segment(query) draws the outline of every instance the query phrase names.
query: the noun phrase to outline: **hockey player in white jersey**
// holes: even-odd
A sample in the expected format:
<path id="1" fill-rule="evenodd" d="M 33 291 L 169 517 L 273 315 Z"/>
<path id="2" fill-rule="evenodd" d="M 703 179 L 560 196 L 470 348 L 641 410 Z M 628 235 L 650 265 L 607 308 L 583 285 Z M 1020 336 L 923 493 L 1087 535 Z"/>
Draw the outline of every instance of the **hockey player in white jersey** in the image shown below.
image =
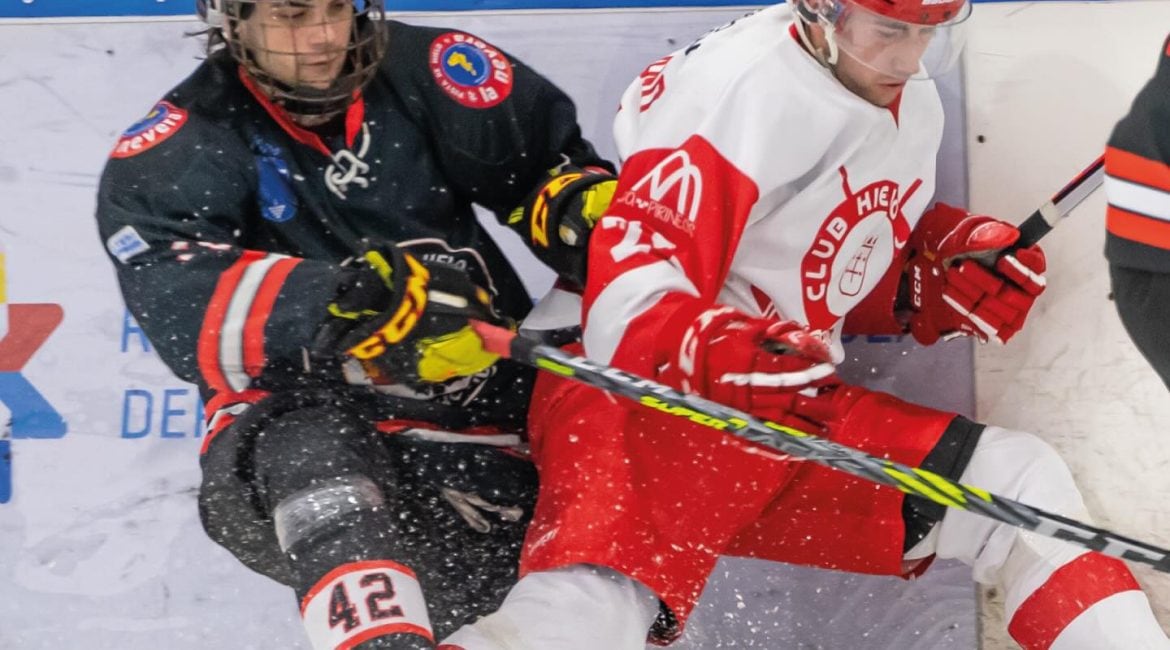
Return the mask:
<path id="1" fill-rule="evenodd" d="M 591 358 L 908 465 L 917 466 L 1053 512 L 1089 519 L 1066 463 L 1032 434 L 986 425 L 841 382 L 833 370 L 842 357 L 840 334 L 910 333 L 923 345 L 960 335 L 1004 343 L 1017 332 L 1044 285 L 1044 255 L 1036 246 L 996 259 L 1020 234 L 1006 222 L 931 201 L 944 114 L 931 76 L 956 59 L 970 6 L 967 0 L 792 0 L 741 19 L 652 64 L 624 95 L 614 131 L 624 163 L 614 201 L 593 233 L 583 307 L 585 352 Z M 522 558 L 521 579 L 498 612 L 456 632 L 446 648 L 473 650 L 637 650 L 647 639 L 666 644 L 680 633 L 719 555 L 738 555 L 856 572 L 909 576 L 925 569 L 932 557 L 957 558 L 971 565 L 976 579 L 1004 590 L 1009 634 L 1027 650 L 1166 650 L 1170 644 L 1128 568 L 1119 561 L 961 511 L 927 505 L 889 489 L 658 413 L 546 375 L 539 382 L 530 417 L 531 445 L 541 476 L 540 497 Z"/>

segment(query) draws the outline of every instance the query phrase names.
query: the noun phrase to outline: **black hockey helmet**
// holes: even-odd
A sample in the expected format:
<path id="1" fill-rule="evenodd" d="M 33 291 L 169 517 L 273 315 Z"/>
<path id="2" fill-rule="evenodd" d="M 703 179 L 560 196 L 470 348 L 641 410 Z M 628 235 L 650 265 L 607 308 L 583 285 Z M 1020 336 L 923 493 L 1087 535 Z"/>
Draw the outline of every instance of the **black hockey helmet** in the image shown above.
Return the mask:
<path id="1" fill-rule="evenodd" d="M 197 13 L 214 35 L 220 36 L 225 47 L 270 98 L 293 115 L 328 117 L 344 111 L 355 95 L 374 75 L 386 49 L 386 32 L 383 0 L 350 0 L 339 5 L 338 0 L 196 0 Z M 324 37 L 314 39 L 319 43 L 311 48 L 302 48 L 306 39 L 298 36 L 317 30 L 317 34 L 332 34 L 339 26 L 348 30 L 348 42 L 321 46 Z"/>

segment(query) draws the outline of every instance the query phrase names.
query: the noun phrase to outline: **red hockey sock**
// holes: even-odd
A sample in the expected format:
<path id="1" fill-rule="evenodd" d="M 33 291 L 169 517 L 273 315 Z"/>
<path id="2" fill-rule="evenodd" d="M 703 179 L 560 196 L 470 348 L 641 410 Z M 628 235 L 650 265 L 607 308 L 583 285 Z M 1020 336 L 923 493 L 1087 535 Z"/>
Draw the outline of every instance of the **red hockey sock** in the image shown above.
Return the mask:
<path id="1" fill-rule="evenodd" d="M 1085 553 L 1057 569 L 1046 581 L 1022 602 L 1012 617 L 1008 629 L 1011 636 L 1026 650 L 1047 650 L 1063 630 L 1075 619 L 1097 603 L 1115 594 L 1140 588 L 1132 574 L 1123 562 L 1097 553 Z"/>

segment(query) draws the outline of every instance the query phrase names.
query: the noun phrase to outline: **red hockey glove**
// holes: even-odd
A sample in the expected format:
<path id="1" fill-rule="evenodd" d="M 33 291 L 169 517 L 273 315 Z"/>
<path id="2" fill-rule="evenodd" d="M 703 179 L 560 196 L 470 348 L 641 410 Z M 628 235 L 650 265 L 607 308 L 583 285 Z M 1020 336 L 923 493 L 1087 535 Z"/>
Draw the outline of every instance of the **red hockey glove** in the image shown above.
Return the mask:
<path id="1" fill-rule="evenodd" d="M 836 380 L 827 344 L 798 323 L 749 317 L 729 307 L 715 306 L 701 313 L 686 329 L 670 372 L 664 379 L 680 386 L 684 391 L 696 393 L 725 405 L 780 422 L 790 410 L 799 393 Z M 675 371 L 679 377 L 670 377 Z"/>
<path id="2" fill-rule="evenodd" d="M 996 254 L 1019 239 L 1019 231 L 1012 225 L 986 216 L 972 215 L 962 210 L 940 203 L 925 213 L 910 238 L 911 253 L 907 268 L 913 314 L 909 323 L 911 333 L 920 344 L 928 345 L 942 339 L 972 334 L 981 341 L 1005 342 L 1021 329 L 1034 300 L 1045 288 L 1045 256 L 1039 247 L 1034 245 L 998 259 Z"/>

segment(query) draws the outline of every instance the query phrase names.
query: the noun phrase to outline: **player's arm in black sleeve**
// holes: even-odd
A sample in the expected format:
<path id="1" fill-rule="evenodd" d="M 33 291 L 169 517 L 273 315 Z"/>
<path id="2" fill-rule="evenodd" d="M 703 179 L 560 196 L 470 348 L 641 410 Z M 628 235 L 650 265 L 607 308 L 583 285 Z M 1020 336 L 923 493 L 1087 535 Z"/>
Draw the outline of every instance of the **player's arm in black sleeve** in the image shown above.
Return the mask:
<path id="1" fill-rule="evenodd" d="M 218 392 L 272 387 L 305 380 L 303 355 L 334 296 L 342 269 L 330 264 L 248 249 L 241 244 L 249 227 L 248 216 L 256 211 L 254 192 L 256 181 L 251 152 L 238 136 L 191 116 L 176 132 L 154 146 L 132 156 L 109 160 L 100 182 L 97 209 L 100 236 L 113 260 L 126 304 L 172 371 L 182 378 Z"/>
<path id="2" fill-rule="evenodd" d="M 585 246 L 590 229 L 608 205 L 617 184 L 613 165 L 599 155 L 581 133 L 574 103 L 560 88 L 522 62 L 483 40 L 467 34 L 459 63 L 488 64 L 493 71 L 480 84 L 465 95 L 445 77 L 450 62 L 445 52 L 460 54 L 460 49 L 444 49 L 452 31 L 393 25 L 392 51 L 387 61 L 396 62 L 392 74 L 396 84 L 407 86 L 411 113 L 428 127 L 449 181 L 470 200 L 491 210 L 500 222 L 516 230 L 536 255 L 563 277 L 583 283 Z"/>
<path id="3" fill-rule="evenodd" d="M 1170 203 L 1170 40 L 1169 36 L 1163 45 L 1157 71 L 1138 94 L 1129 111 L 1113 129 L 1105 155 L 1106 191 L 1108 201 L 1106 255 L 1109 260 L 1112 292 L 1117 311 L 1134 344 L 1159 374 L 1165 384 L 1170 388 L 1170 338 L 1165 336 L 1166 325 L 1170 320 L 1170 225 L 1170 212 L 1163 206 Z"/>

